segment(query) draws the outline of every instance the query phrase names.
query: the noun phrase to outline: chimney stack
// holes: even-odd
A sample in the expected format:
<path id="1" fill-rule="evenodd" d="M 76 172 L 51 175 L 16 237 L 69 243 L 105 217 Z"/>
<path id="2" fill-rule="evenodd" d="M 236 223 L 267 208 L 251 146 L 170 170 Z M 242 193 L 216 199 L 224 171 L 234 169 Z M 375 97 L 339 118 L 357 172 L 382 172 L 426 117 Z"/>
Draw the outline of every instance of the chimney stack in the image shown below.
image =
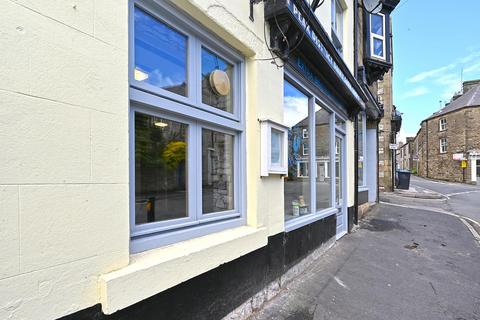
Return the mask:
<path id="1" fill-rule="evenodd" d="M 480 84 L 480 79 L 476 79 L 478 80 L 472 80 L 463 82 L 463 93 L 466 93 L 468 90 L 477 85 Z"/>

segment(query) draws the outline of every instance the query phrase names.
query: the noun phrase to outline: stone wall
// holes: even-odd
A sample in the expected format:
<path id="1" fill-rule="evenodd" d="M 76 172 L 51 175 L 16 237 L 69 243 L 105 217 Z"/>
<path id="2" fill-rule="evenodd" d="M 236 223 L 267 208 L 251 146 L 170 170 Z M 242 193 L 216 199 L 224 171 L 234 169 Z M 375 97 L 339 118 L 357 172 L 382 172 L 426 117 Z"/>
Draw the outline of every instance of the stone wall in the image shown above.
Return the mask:
<path id="1" fill-rule="evenodd" d="M 415 140 L 418 145 L 417 153 L 419 158 L 417 169 L 419 175 L 425 177 L 436 179 L 458 182 L 467 182 L 471 180 L 470 162 L 467 167 L 463 171 L 460 161 L 453 160 L 453 154 L 458 153 L 463 153 L 466 157 L 469 150 L 480 149 L 480 133 L 477 127 L 480 122 L 480 107 L 471 107 L 458 110 L 423 122 Z M 440 139 L 447 138 L 447 153 L 440 153 Z M 446 130 L 440 132 L 439 120 L 445 118 L 447 122 Z"/>
<path id="2" fill-rule="evenodd" d="M 379 147 L 378 151 L 379 167 L 379 185 L 380 191 L 392 191 L 392 153 L 389 148 L 389 145 L 395 141 L 395 132 L 392 132 L 391 117 L 393 108 L 392 87 L 392 75 L 390 70 L 384 77 L 384 81 L 377 81 L 377 93 L 379 98 L 379 102 L 384 104 L 384 116 L 381 120 L 379 126 Z"/>

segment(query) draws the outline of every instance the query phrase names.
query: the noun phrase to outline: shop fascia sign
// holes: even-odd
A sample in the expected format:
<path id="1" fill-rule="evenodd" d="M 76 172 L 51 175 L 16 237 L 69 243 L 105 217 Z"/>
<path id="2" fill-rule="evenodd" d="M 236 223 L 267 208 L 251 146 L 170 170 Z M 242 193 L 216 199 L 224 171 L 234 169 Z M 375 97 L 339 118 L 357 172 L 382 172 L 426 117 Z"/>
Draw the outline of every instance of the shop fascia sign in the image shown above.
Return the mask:
<path id="1" fill-rule="evenodd" d="M 343 72 L 333 58 L 329 53 L 309 24 L 307 19 L 305 18 L 297 7 L 292 0 L 287 0 L 288 9 L 293 15 L 303 28 L 303 30 L 310 39 L 321 54 L 348 88 L 355 98 L 360 102 L 362 101 L 360 97 L 347 78 Z"/>
<path id="2" fill-rule="evenodd" d="M 454 154 L 453 155 L 453 160 L 458 161 L 466 160 L 466 159 L 463 153 L 456 153 Z"/>

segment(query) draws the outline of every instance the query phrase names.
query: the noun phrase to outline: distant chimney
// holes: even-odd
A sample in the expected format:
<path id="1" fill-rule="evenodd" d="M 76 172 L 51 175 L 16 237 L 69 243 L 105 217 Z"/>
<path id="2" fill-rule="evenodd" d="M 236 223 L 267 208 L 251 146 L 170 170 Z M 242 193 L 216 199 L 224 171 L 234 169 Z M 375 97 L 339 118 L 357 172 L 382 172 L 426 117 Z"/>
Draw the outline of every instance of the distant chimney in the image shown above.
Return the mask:
<path id="1" fill-rule="evenodd" d="M 477 85 L 480 84 L 480 79 L 475 80 L 467 81 L 463 82 L 463 93 L 466 93 L 468 90 Z"/>

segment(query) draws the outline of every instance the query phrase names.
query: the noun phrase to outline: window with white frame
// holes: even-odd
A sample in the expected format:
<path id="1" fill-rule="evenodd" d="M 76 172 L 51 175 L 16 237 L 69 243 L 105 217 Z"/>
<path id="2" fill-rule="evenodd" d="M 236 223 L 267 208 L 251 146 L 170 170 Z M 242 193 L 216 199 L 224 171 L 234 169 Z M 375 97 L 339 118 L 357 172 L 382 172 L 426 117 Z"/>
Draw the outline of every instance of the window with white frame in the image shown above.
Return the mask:
<path id="1" fill-rule="evenodd" d="M 308 139 L 308 129 L 303 129 L 302 131 L 302 135 L 303 139 Z"/>
<path id="2" fill-rule="evenodd" d="M 441 138 L 440 141 L 440 153 L 446 153 L 447 151 L 447 139 L 445 138 Z"/>
<path id="3" fill-rule="evenodd" d="M 335 150 L 331 147 L 335 129 L 333 113 L 317 103 L 315 97 L 292 80 L 284 80 L 284 123 L 288 128 L 288 175 L 284 181 L 284 205 L 285 219 L 288 223 L 298 221 L 304 221 L 301 216 L 307 216 L 306 219 L 315 218 L 330 210 L 334 209 L 334 194 L 331 177 Z M 307 131 L 308 141 L 303 140 L 305 130 Z"/>
<path id="4" fill-rule="evenodd" d="M 340 54 L 343 54 L 343 34 L 344 14 L 344 10 L 339 0 L 331 0 L 331 30 L 333 43 Z"/>
<path id="5" fill-rule="evenodd" d="M 439 121 L 439 131 L 445 131 L 447 126 L 447 122 L 446 118 L 441 118 Z"/>
<path id="6" fill-rule="evenodd" d="M 361 112 L 358 116 L 358 186 L 366 186 L 365 172 L 366 173 L 365 161 L 366 139 L 366 117 L 365 113 Z"/>
<path id="7" fill-rule="evenodd" d="M 376 14 L 370 14 L 370 52 L 372 57 L 378 58 L 384 60 L 386 59 L 386 40 L 385 19 L 385 15 L 380 13 Z"/>
<path id="8" fill-rule="evenodd" d="M 131 229 L 132 251 L 136 252 L 243 224 L 242 206 L 244 165 L 243 155 L 242 90 L 243 58 L 237 53 L 209 35 L 186 17 L 179 18 L 180 14 L 167 4 L 151 4 L 141 1 L 131 3 L 131 42 L 132 50 L 130 87 L 131 147 Z"/>

